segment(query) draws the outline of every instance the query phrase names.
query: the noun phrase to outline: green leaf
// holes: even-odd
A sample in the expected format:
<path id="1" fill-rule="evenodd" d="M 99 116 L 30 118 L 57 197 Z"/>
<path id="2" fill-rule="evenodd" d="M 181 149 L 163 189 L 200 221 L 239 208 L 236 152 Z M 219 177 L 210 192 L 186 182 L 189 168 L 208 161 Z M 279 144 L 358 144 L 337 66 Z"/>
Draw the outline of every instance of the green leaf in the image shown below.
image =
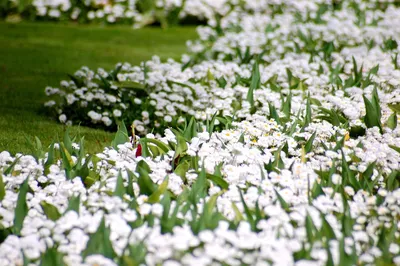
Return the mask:
<path id="1" fill-rule="evenodd" d="M 306 106 L 306 113 L 304 121 L 304 127 L 307 127 L 312 121 L 312 114 L 311 107 L 310 94 L 308 94 L 308 96 Z"/>
<path id="2" fill-rule="evenodd" d="M 80 195 L 76 196 L 73 196 L 73 197 L 69 199 L 68 204 L 68 206 L 65 212 L 65 213 L 69 211 L 74 211 L 79 214 L 80 200 Z"/>
<path id="3" fill-rule="evenodd" d="M 257 59 L 253 65 L 252 76 L 251 82 L 247 95 L 246 100 L 250 103 L 251 107 L 254 107 L 254 90 L 258 89 L 260 86 L 260 75 L 258 59 Z"/>
<path id="4" fill-rule="evenodd" d="M 70 74 L 67 74 L 67 75 L 75 84 L 78 88 L 83 87 L 85 86 L 84 82 L 80 81 L 79 79 L 74 76 Z"/>
<path id="5" fill-rule="evenodd" d="M 388 106 L 393 112 L 400 113 L 400 103 L 396 103 L 398 104 L 389 104 Z"/>
<path id="6" fill-rule="evenodd" d="M 60 143 L 61 149 L 60 149 L 63 161 L 64 168 L 66 168 L 70 170 L 74 164 L 74 161 L 73 161 L 70 153 L 67 148 L 66 148 L 64 143 Z"/>
<path id="7" fill-rule="evenodd" d="M 224 88 L 226 87 L 227 83 L 226 79 L 222 76 L 221 77 L 216 79 L 216 80 L 218 83 L 219 87 Z"/>
<path id="8" fill-rule="evenodd" d="M 174 173 L 181 177 L 184 182 L 185 182 L 186 178 L 186 174 L 190 167 L 190 163 L 188 161 L 184 161 L 180 163 L 179 163 L 177 167 L 175 168 Z"/>
<path id="9" fill-rule="evenodd" d="M 288 204 L 278 192 L 278 191 L 275 190 L 276 195 L 279 202 L 282 208 L 287 211 L 289 210 L 289 206 Z"/>
<path id="10" fill-rule="evenodd" d="M 136 170 L 139 174 L 138 183 L 140 191 L 140 193 L 146 195 L 150 196 L 156 189 L 157 187 L 155 183 L 152 180 L 149 175 L 150 171 L 150 168 L 144 160 L 141 160 L 137 165 Z"/>
<path id="11" fill-rule="evenodd" d="M 215 175 L 207 173 L 206 175 L 207 179 L 211 180 L 214 183 L 219 186 L 223 189 L 228 189 L 229 187 L 229 185 L 222 177 Z"/>
<path id="12" fill-rule="evenodd" d="M 372 92 L 372 103 L 377 113 L 379 121 L 381 120 L 381 109 L 380 105 L 379 98 L 377 91 L 377 87 L 374 87 L 373 91 Z"/>
<path id="13" fill-rule="evenodd" d="M 314 199 L 321 195 L 325 195 L 325 193 L 324 193 L 320 184 L 317 183 L 319 182 L 314 182 L 313 187 L 311 191 L 312 196 Z"/>
<path id="14" fill-rule="evenodd" d="M 291 105 L 292 97 L 292 93 L 290 92 L 282 106 L 282 112 L 285 114 L 286 118 L 290 118 L 291 112 Z"/>
<path id="15" fill-rule="evenodd" d="M 187 145 L 185 138 L 180 134 L 177 134 L 176 137 L 177 141 L 177 145 L 174 156 L 174 160 L 179 157 L 183 157 L 185 155 L 188 148 Z"/>
<path id="16" fill-rule="evenodd" d="M 65 265 L 63 259 L 63 254 L 59 252 L 58 251 L 56 247 L 54 247 L 46 249 L 46 252 L 42 255 L 40 263 L 40 266 L 55 266 L 53 265 L 61 266 Z"/>
<path id="17" fill-rule="evenodd" d="M 109 73 L 109 75 L 113 80 L 117 80 L 117 76 L 120 72 L 122 68 L 122 64 L 119 64 L 116 68 Z"/>
<path id="18" fill-rule="evenodd" d="M 256 225 L 256 221 L 255 221 L 253 216 L 244 199 L 242 191 L 238 186 L 239 194 L 240 192 L 240 197 L 244 210 L 245 213 L 248 221 L 251 226 L 251 227 L 253 231 L 257 231 Z"/>
<path id="19" fill-rule="evenodd" d="M 397 127 L 397 116 L 396 112 L 393 112 L 389 117 L 386 124 L 387 124 L 388 127 L 393 130 Z"/>
<path id="20" fill-rule="evenodd" d="M 169 177 L 167 176 L 157 189 L 157 190 L 152 193 L 149 197 L 147 201 L 149 203 L 155 203 L 159 202 L 161 195 L 163 195 L 167 189 L 169 180 Z"/>
<path id="21" fill-rule="evenodd" d="M 19 235 L 20 235 L 21 230 L 23 225 L 23 222 L 28 212 L 28 207 L 26 201 L 26 199 L 27 193 L 29 189 L 28 180 L 30 178 L 26 178 L 25 180 L 20 187 L 19 193 L 18 195 L 17 204 L 15 210 L 14 224 L 13 228 L 14 230 L 14 234 Z"/>
<path id="22" fill-rule="evenodd" d="M 0 174 L 0 200 L 1 202 L 4 198 L 6 194 L 4 180 L 3 182 L 3 177 L 1 171 Z"/>
<path id="23" fill-rule="evenodd" d="M 192 138 L 197 136 L 197 123 L 194 117 L 192 116 L 188 125 L 185 129 L 183 133 L 183 137 L 184 137 L 186 141 L 190 141 Z"/>
<path id="24" fill-rule="evenodd" d="M 389 147 L 398 152 L 399 154 L 400 152 L 400 147 L 398 147 L 393 145 L 389 145 Z"/>
<path id="25" fill-rule="evenodd" d="M 325 216 L 326 215 L 321 212 L 321 216 L 322 224 L 321 231 L 323 235 L 329 239 L 336 239 L 336 235 L 333 229 L 327 220 L 326 220 Z"/>
<path id="26" fill-rule="evenodd" d="M 145 158 L 150 156 L 153 154 L 151 154 L 149 146 L 148 147 L 147 142 L 141 140 L 143 139 L 140 139 L 139 141 L 139 144 L 140 142 L 142 153 L 141 151 L 141 156 Z"/>
<path id="27" fill-rule="evenodd" d="M 308 241 L 312 246 L 313 244 L 316 239 L 316 231 L 317 231 L 313 222 L 312 219 L 308 213 L 307 212 L 305 223 L 306 233 Z"/>
<path id="28" fill-rule="evenodd" d="M 214 128 L 217 115 L 217 112 L 215 112 L 211 120 L 212 121 L 207 120 L 207 131 L 210 135 L 210 137 L 213 132 L 214 132 Z"/>
<path id="29" fill-rule="evenodd" d="M 63 140 L 64 146 L 67 150 L 70 153 L 68 154 L 73 154 L 73 150 L 72 141 L 69 135 L 69 131 L 68 128 L 67 128 L 64 134 L 64 136 Z"/>
<path id="30" fill-rule="evenodd" d="M 235 219 L 234 219 L 236 223 L 240 223 L 239 222 L 244 220 L 244 218 L 241 211 L 238 208 L 234 202 L 232 200 L 232 208 L 234 211 L 235 215 Z"/>
<path id="31" fill-rule="evenodd" d="M 189 195 L 189 199 L 191 200 L 191 203 L 196 205 L 199 197 L 202 198 L 206 197 L 207 193 L 207 185 L 206 172 L 204 166 L 204 164 L 195 182 L 193 183 L 192 188 Z"/>
<path id="32" fill-rule="evenodd" d="M 115 136 L 113 142 L 112 140 L 111 146 L 116 150 L 118 150 L 118 145 L 123 144 L 127 142 L 129 142 L 129 135 L 126 127 L 123 121 L 121 122 L 120 122 L 118 126 L 118 130 Z"/>
<path id="33" fill-rule="evenodd" d="M 104 215 L 97 230 L 94 234 L 91 234 L 86 248 L 83 252 L 83 257 L 85 258 L 90 255 L 96 254 L 100 254 L 112 260 L 115 258 L 116 254 L 114 251 L 112 244 L 110 240 L 110 230 L 105 224 L 105 220 Z"/>
<path id="34" fill-rule="evenodd" d="M 353 188 L 357 191 L 362 188 L 359 182 L 356 178 L 354 174 L 350 169 L 348 164 L 345 158 L 345 154 L 344 154 L 343 150 L 341 151 L 342 155 L 342 176 L 343 180 L 342 184 L 345 185 L 347 185 L 347 183 L 350 183 Z"/>
<path id="35" fill-rule="evenodd" d="M 316 131 L 315 131 L 310 138 L 309 138 L 304 147 L 306 153 L 312 152 L 311 151 L 313 147 L 313 142 L 316 136 Z"/>
<path id="36" fill-rule="evenodd" d="M 387 181 L 387 188 L 389 191 L 393 191 L 398 188 L 399 188 L 400 184 L 400 172 L 398 171 L 394 171 L 388 176 Z"/>
<path id="37" fill-rule="evenodd" d="M 47 201 L 41 201 L 40 204 L 43 211 L 47 218 L 53 221 L 54 221 L 58 220 L 61 216 L 61 215 L 58 210 L 55 206 L 51 204 L 46 202 Z"/>
<path id="38" fill-rule="evenodd" d="M 134 245 L 130 245 L 128 249 L 129 253 L 129 263 L 134 263 L 132 264 L 121 264 L 124 266 L 135 266 L 144 265 L 145 263 L 145 257 L 147 253 L 146 246 L 142 243 L 144 242 L 141 242 Z M 127 261 L 126 259 L 123 261 Z M 128 256 L 123 256 L 126 257 Z"/>
<path id="39" fill-rule="evenodd" d="M 16 164 L 17 164 L 19 160 L 22 156 L 22 155 L 18 157 L 17 157 L 5 171 L 4 170 L 4 175 L 8 175 L 11 174 Z"/>
<path id="40" fill-rule="evenodd" d="M 102 82 L 104 86 L 104 89 L 107 91 L 111 89 L 111 83 L 106 79 L 102 76 L 101 75 L 97 75 L 100 79 Z"/>
<path id="41" fill-rule="evenodd" d="M 375 126 L 379 128 L 381 133 L 382 133 L 382 129 L 380 119 L 381 116 L 379 104 L 377 97 L 378 96 L 373 96 L 372 101 L 373 102 L 370 101 L 363 95 L 364 102 L 366 110 L 366 114 L 364 117 L 364 121 L 367 127 L 370 128 L 375 127 Z"/>
<path id="42" fill-rule="evenodd" d="M 54 144 L 53 142 L 50 146 L 47 157 L 47 159 L 44 165 L 46 175 L 47 174 L 48 174 L 49 169 L 51 165 L 53 165 L 55 161 L 55 157 L 54 152 L 55 154 L 54 148 Z"/>
<path id="43" fill-rule="evenodd" d="M 113 191 L 113 196 L 117 196 L 123 199 L 123 197 L 126 191 L 125 192 L 125 188 L 123 182 L 124 181 L 120 170 L 117 177 L 117 179 L 116 186 L 114 192 Z"/>
<path id="44" fill-rule="evenodd" d="M 137 178 L 131 171 L 127 169 L 128 177 L 128 184 L 126 189 L 126 193 L 132 197 L 135 198 L 135 195 L 133 187 L 134 177 L 135 177 L 137 181 Z"/>
<path id="45" fill-rule="evenodd" d="M 155 145 L 163 151 L 163 153 L 167 153 L 170 149 L 168 145 L 163 142 L 156 139 L 148 138 L 142 138 L 140 139 L 142 142 L 151 143 Z"/>
<path id="46" fill-rule="evenodd" d="M 267 118 L 271 119 L 271 118 L 275 120 L 280 126 L 281 123 L 280 118 L 274 105 L 271 104 L 271 102 L 268 102 L 269 110 L 269 117 Z"/>

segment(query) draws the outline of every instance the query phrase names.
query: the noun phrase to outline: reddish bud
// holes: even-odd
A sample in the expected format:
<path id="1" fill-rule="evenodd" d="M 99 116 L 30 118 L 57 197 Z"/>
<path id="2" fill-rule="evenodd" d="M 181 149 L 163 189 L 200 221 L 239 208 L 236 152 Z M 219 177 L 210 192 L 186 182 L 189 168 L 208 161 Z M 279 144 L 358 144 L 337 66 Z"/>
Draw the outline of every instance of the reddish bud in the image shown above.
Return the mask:
<path id="1" fill-rule="evenodd" d="M 138 157 L 142 155 L 142 148 L 141 144 L 138 144 L 136 152 L 136 157 Z"/>

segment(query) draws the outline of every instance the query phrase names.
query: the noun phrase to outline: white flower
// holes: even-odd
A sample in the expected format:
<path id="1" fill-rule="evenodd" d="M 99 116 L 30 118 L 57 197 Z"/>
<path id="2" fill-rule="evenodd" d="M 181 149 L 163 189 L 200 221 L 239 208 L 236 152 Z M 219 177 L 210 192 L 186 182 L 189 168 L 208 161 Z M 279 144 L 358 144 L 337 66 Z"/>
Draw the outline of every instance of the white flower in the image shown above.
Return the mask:
<path id="1" fill-rule="evenodd" d="M 110 126 L 112 123 L 113 122 L 109 117 L 105 116 L 101 118 L 102 122 L 107 126 Z"/>
<path id="2" fill-rule="evenodd" d="M 164 116 L 164 121 L 168 123 L 170 123 L 172 121 L 172 117 L 168 115 Z"/>
<path id="3" fill-rule="evenodd" d="M 116 109 L 113 110 L 113 114 L 115 117 L 119 117 L 123 114 L 122 113 L 120 110 Z"/>
<path id="4" fill-rule="evenodd" d="M 94 11 L 89 11 L 87 14 L 88 19 L 91 20 L 95 19 L 96 15 Z"/>
<path id="5" fill-rule="evenodd" d="M 151 206 L 151 211 L 155 216 L 160 217 L 162 216 L 163 212 L 163 206 L 160 204 L 158 203 L 156 203 Z"/>
<path id="6" fill-rule="evenodd" d="M 140 212 L 142 215 L 146 215 L 150 214 L 152 210 L 152 206 L 151 205 L 147 203 L 143 203 L 140 207 Z"/>
<path id="7" fill-rule="evenodd" d="M 65 114 L 61 114 L 59 117 L 59 121 L 62 123 L 65 123 L 67 120 L 67 118 Z"/>
<path id="8" fill-rule="evenodd" d="M 347 195 L 348 194 L 350 196 L 354 196 L 355 193 L 353 188 L 349 186 L 346 186 L 344 189 Z"/>
<path id="9" fill-rule="evenodd" d="M 391 252 L 393 254 L 399 254 L 400 250 L 400 248 L 398 244 L 392 243 L 391 243 L 389 247 L 389 252 Z"/>
<path id="10" fill-rule="evenodd" d="M 341 176 L 337 174 L 333 174 L 331 178 L 332 178 L 332 180 L 333 184 L 338 185 L 340 185 L 342 180 L 342 176 Z"/>
<path id="11" fill-rule="evenodd" d="M 88 115 L 94 122 L 100 121 L 102 117 L 102 115 L 94 111 L 90 111 L 89 110 Z"/>

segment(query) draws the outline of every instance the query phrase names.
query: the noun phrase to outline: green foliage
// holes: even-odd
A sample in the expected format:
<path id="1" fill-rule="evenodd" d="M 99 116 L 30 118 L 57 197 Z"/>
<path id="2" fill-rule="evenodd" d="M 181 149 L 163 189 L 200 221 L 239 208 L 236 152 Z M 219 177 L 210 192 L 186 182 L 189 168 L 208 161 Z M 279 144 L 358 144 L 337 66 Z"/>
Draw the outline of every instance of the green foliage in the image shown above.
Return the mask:
<path id="1" fill-rule="evenodd" d="M 22 22 L 17 24 L 0 22 L 0 29 L 2 41 L 0 41 L 1 74 L 0 85 L 0 125 L 0 151 L 6 150 L 13 154 L 20 153 L 31 154 L 31 147 L 25 142 L 25 136 L 32 140 L 36 135 L 41 141 L 45 149 L 59 136 L 63 136 L 66 127 L 55 120 L 49 119 L 49 115 L 41 112 L 41 104 L 49 98 L 41 91 L 48 85 L 57 86 L 61 80 L 66 78 L 65 73 L 70 73 L 83 65 L 93 68 L 113 69 L 117 62 L 128 60 L 133 65 L 137 65 L 141 62 L 150 59 L 155 53 L 163 59 L 170 58 L 179 59 L 182 52 L 185 48 L 185 41 L 196 37 L 195 27 L 176 27 L 163 30 L 157 27 L 152 27 L 134 30 L 129 26 L 119 26 L 107 27 L 96 25 L 88 25 L 84 26 L 70 23 L 50 23 Z M 99 152 L 112 141 L 114 134 L 107 131 L 85 127 L 78 122 L 69 128 L 71 136 L 79 135 L 85 137 L 86 151 L 92 154 Z M 131 124 L 133 120 L 128 120 L 125 125 Z M 22 98 L 21 95 L 30 95 Z"/>
<path id="2" fill-rule="evenodd" d="M 125 193 L 126 193 L 121 172 L 120 170 L 117 177 L 117 179 L 116 186 L 113 195 L 116 196 L 120 197 L 122 200 Z"/>
<path id="3" fill-rule="evenodd" d="M 3 176 L 1 172 L 0 173 L 0 200 L 1 202 L 4 198 L 6 194 L 5 185 L 3 180 Z"/>
<path id="4" fill-rule="evenodd" d="M 62 266 L 65 265 L 63 259 L 63 255 L 59 252 L 58 251 L 56 247 L 52 247 L 54 248 L 48 248 L 44 254 L 42 256 L 40 262 L 40 266 L 51 266 L 58 265 Z"/>
<path id="5" fill-rule="evenodd" d="M 387 127 L 393 130 L 397 127 L 397 113 L 395 112 L 393 112 L 389 117 L 386 123 Z"/>
<path id="6" fill-rule="evenodd" d="M 258 59 L 254 62 L 253 67 L 251 79 L 251 83 L 247 94 L 246 100 L 250 103 L 251 107 L 251 112 L 254 113 L 255 113 L 255 109 L 254 90 L 260 88 L 260 73 Z"/>
<path id="7" fill-rule="evenodd" d="M 74 211 L 79 214 L 80 200 L 80 195 L 78 196 L 74 196 L 69 199 L 68 206 L 65 212 L 72 211 Z"/>
<path id="8" fill-rule="evenodd" d="M 366 110 L 366 114 L 364 117 L 364 121 L 367 127 L 370 128 L 377 126 L 382 134 L 381 117 L 381 110 L 379 102 L 379 100 L 376 88 L 374 88 L 371 101 L 369 100 L 363 95 L 364 102 Z"/>
<path id="9" fill-rule="evenodd" d="M 17 205 L 15 209 L 15 215 L 14 220 L 13 233 L 17 235 L 21 235 L 20 234 L 23 224 L 25 218 L 28 213 L 28 207 L 26 201 L 27 194 L 29 189 L 28 181 L 28 177 L 22 184 L 20 187 L 17 201 Z"/>
<path id="10" fill-rule="evenodd" d="M 127 129 L 123 121 L 119 123 L 118 130 L 115 136 L 113 142 L 112 140 L 111 146 L 116 150 L 118 150 L 118 145 L 123 144 L 127 142 L 129 142 L 129 137 Z"/>
<path id="11" fill-rule="evenodd" d="M 41 200 L 40 205 L 43 211 L 47 218 L 53 221 L 54 221 L 58 220 L 61 216 L 61 215 L 56 207 L 53 205 L 44 201 L 42 201 Z"/>
<path id="12" fill-rule="evenodd" d="M 138 183 L 140 189 L 140 193 L 149 196 L 156 191 L 157 186 L 156 185 L 152 180 L 149 175 L 150 171 L 151 172 L 150 168 L 147 163 L 143 160 L 141 160 L 137 165 L 136 170 L 139 174 Z"/>
<path id="13" fill-rule="evenodd" d="M 97 230 L 94 234 L 91 234 L 86 248 L 83 252 L 82 257 L 86 257 L 93 254 L 100 254 L 108 258 L 113 259 L 116 255 L 111 242 L 110 239 L 110 231 L 109 227 L 106 227 L 105 222 L 105 218 L 103 217 Z"/>

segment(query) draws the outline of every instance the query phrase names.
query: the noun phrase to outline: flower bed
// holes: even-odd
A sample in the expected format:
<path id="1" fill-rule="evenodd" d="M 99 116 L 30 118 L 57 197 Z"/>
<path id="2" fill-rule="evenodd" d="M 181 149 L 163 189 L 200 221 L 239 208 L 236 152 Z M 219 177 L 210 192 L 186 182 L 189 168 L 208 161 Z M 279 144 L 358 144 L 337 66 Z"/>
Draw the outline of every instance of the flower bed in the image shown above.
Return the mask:
<path id="1" fill-rule="evenodd" d="M 156 57 L 138 66 L 122 63 L 110 72 L 100 69 L 96 72 L 84 67 L 57 88 L 45 88 L 51 99 L 46 104 L 62 123 L 77 123 L 108 128 L 119 126 L 113 144 L 97 155 L 85 154 L 83 140 L 71 140 L 67 134 L 63 141 L 43 150 L 39 140 L 33 155 L 0 153 L 0 240 L 0 265 L 10 265 L 27 263 L 49 265 L 64 263 L 68 265 L 215 265 L 400 265 L 400 128 L 397 124 L 400 104 L 398 45 L 400 33 L 394 25 L 399 24 L 400 10 L 395 4 L 364 2 L 306 2 L 273 9 L 234 10 L 215 23 L 199 28 L 200 39 L 189 44 L 189 53 L 179 62 L 172 61 L 162 62 Z M 122 121 L 133 126 L 129 131 Z"/>

